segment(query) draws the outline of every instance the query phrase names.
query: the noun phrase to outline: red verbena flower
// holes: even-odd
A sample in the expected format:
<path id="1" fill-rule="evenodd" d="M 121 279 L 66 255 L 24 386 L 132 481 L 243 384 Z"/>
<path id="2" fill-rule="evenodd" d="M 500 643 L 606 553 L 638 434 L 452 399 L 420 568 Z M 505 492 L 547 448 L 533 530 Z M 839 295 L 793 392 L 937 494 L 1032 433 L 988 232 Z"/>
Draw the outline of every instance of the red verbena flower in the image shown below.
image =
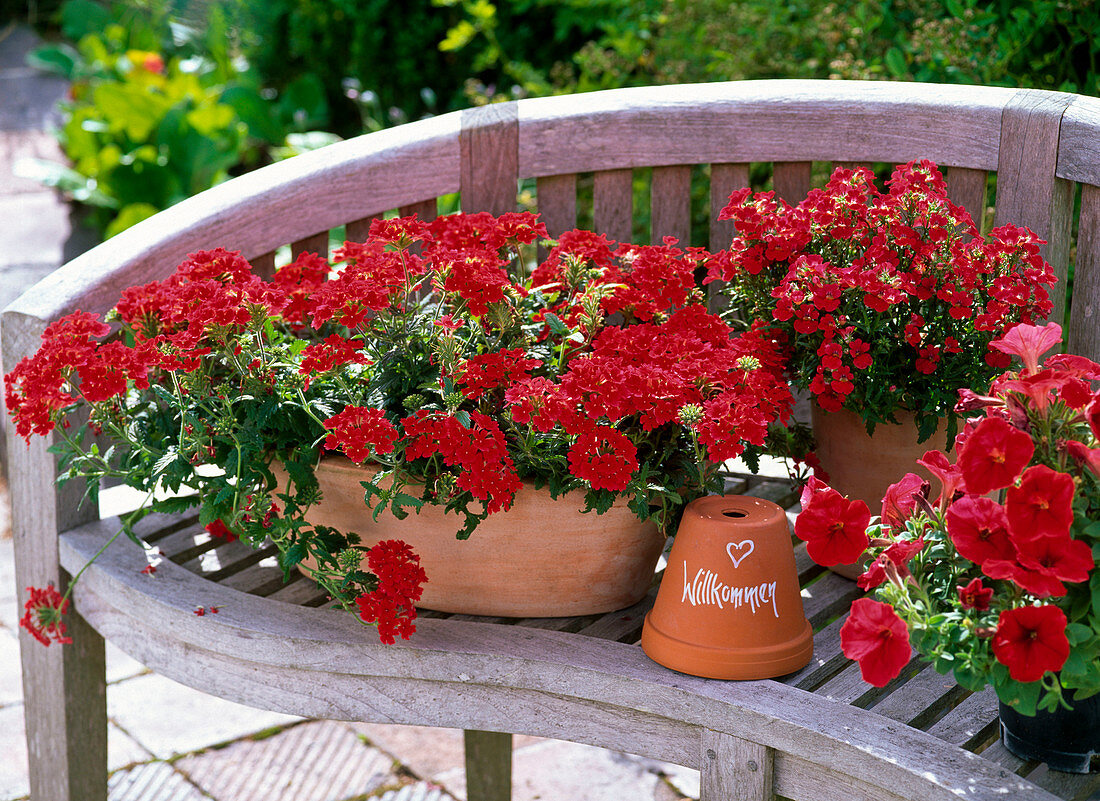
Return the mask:
<path id="1" fill-rule="evenodd" d="M 1026 606 L 1003 611 L 1000 615 L 996 631 L 991 644 L 994 655 L 997 660 L 1008 667 L 1010 677 L 1016 681 L 1029 682 L 1037 681 L 1048 671 L 1057 671 L 1061 669 L 1069 655 L 1070 647 L 1065 631 L 1068 622 L 1065 613 L 1058 607 L 1051 605 Z"/>
<path id="2" fill-rule="evenodd" d="M 875 686 L 882 687 L 898 676 L 909 660 L 911 652 L 907 626 L 891 605 L 867 598 L 861 598 L 852 603 L 850 615 L 839 632 L 843 652 L 849 659 L 858 660 L 863 680 Z"/>
<path id="3" fill-rule="evenodd" d="M 231 542 L 236 541 L 239 537 L 227 528 L 224 522 L 220 519 L 217 519 L 203 527 L 211 536 Z"/>
<path id="4" fill-rule="evenodd" d="M 325 448 L 331 450 L 341 450 L 354 462 L 361 463 L 370 459 L 372 451 L 377 454 L 387 454 L 392 452 L 399 435 L 395 426 L 386 418 L 383 410 L 375 408 L 350 406 L 325 421 L 325 428 L 331 431 L 324 443 Z"/>
<path id="5" fill-rule="evenodd" d="M 25 612 L 19 623 L 24 628 L 42 644 L 48 646 L 53 642 L 60 644 L 67 644 L 73 642 L 66 632 L 66 627 L 62 619 L 68 608 L 69 600 L 61 595 L 51 584 L 45 588 L 26 587 L 29 597 L 24 606 Z"/>
<path id="6" fill-rule="evenodd" d="M 1031 436 L 1002 419 L 988 416 L 978 424 L 959 453 L 957 462 L 965 481 L 968 492 L 977 495 L 984 495 L 994 490 L 1010 486 L 1031 459 L 1035 448 Z"/>
<path id="7" fill-rule="evenodd" d="M 601 425 L 590 433 L 580 435 L 569 451 L 568 458 L 570 472 L 575 476 L 589 482 L 593 489 L 606 489 L 619 492 L 627 486 L 638 467 L 636 447 L 630 439 L 617 430 Z"/>
<path id="8" fill-rule="evenodd" d="M 422 586 L 428 579 L 419 562 L 419 558 L 406 543 L 398 540 L 385 540 L 370 548 L 367 558 L 369 569 L 378 579 L 377 589 L 359 596 L 356 601 L 361 619 L 368 623 L 376 623 L 380 641 L 385 644 L 395 644 L 395 635 L 407 640 L 415 630 L 416 609 L 414 604 L 422 596 Z"/>

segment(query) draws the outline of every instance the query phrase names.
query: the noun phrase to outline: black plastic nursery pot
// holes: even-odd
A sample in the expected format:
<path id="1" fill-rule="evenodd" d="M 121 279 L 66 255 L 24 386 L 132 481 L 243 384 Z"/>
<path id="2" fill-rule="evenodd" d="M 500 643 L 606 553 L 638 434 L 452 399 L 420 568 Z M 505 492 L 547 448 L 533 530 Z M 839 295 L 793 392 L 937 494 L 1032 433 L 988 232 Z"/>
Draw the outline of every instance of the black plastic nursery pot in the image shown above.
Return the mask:
<path id="1" fill-rule="evenodd" d="M 1022 715 L 1003 703 L 999 705 L 1003 741 L 1007 749 L 1018 757 L 1046 762 L 1050 769 L 1072 773 L 1100 773 L 1100 693 L 1083 700 L 1068 699 L 1073 707 L 1072 711 L 1060 708 L 1053 712 L 1040 711 L 1033 717 Z"/>

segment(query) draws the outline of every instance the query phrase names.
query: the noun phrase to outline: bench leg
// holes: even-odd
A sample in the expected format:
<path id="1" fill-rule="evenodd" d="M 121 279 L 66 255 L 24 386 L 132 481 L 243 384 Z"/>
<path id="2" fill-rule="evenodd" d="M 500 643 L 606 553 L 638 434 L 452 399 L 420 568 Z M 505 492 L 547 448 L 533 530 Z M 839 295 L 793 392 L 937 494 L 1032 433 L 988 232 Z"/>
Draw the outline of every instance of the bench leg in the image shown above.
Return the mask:
<path id="1" fill-rule="evenodd" d="M 472 730 L 464 731 L 467 801 L 510 801 L 511 791 L 512 734 Z"/>
<path id="2" fill-rule="evenodd" d="M 773 788 L 773 754 L 767 747 L 720 732 L 704 729 L 702 740 L 700 801 L 772 801 L 776 798 Z"/>
<path id="3" fill-rule="evenodd" d="M 104 641 L 101 636 L 69 608 L 65 621 L 73 643 L 44 647 L 23 630 L 20 635 L 25 719 L 31 798 L 55 801 L 107 801 L 107 727 Z"/>

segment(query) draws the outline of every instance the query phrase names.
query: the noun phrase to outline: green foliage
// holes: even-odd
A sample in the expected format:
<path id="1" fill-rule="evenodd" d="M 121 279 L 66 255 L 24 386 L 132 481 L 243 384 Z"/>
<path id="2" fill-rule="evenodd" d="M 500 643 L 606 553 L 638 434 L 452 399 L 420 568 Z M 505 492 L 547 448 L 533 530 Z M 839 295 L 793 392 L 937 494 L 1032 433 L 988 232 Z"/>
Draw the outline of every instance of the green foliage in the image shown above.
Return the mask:
<path id="1" fill-rule="evenodd" d="M 61 74 L 73 83 L 59 137 L 72 168 L 43 161 L 24 163 L 20 172 L 56 187 L 95 209 L 94 221 L 108 237 L 184 199 L 227 179 L 233 173 L 306 149 L 286 137 L 327 123 L 327 106 L 315 75 L 297 80 L 275 99 L 266 97 L 255 72 L 231 50 L 225 14 L 216 5 L 201 24 L 189 25 L 161 6 L 105 5 L 88 0 L 68 0 L 60 10 L 60 28 L 76 47 L 63 42 L 40 48 L 29 57 L 32 65 Z"/>

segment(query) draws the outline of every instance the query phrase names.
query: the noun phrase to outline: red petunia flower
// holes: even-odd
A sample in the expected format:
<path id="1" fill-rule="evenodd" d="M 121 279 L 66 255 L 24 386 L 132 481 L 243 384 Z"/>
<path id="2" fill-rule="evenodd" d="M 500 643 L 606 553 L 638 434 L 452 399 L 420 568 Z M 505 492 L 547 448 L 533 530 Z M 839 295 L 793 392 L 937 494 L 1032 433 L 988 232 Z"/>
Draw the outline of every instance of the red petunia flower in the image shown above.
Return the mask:
<path id="1" fill-rule="evenodd" d="M 881 688 L 898 676 L 910 659 L 911 651 L 906 624 L 889 604 L 862 597 L 853 603 L 850 614 L 840 631 L 841 646 L 845 656 L 859 662 L 861 673 L 864 681 Z"/>
<path id="2" fill-rule="evenodd" d="M 1061 669 L 1069 655 L 1070 647 L 1065 631 L 1068 622 L 1065 613 L 1056 605 L 1028 606 L 1005 610 L 1000 614 L 996 632 L 992 641 L 992 650 L 997 660 L 1008 667 L 1010 677 L 1016 681 L 1027 682 L 1037 681 L 1048 671 L 1057 671 Z"/>
<path id="3" fill-rule="evenodd" d="M 1002 338 L 990 341 L 990 347 L 1020 358 L 1028 375 L 1038 372 L 1038 361 L 1040 356 L 1061 341 L 1062 327 L 1052 322 L 1043 327 L 1027 324 L 1019 324 L 1010 329 Z"/>
<path id="4" fill-rule="evenodd" d="M 1072 505 L 1075 489 L 1074 481 L 1070 475 L 1056 471 L 1045 465 L 1034 465 L 1025 470 L 1018 486 L 1010 486 L 1006 493 L 1005 509 L 1009 528 L 1016 543 L 1046 537 L 1061 539 L 1067 537 L 1074 518 Z"/>
<path id="5" fill-rule="evenodd" d="M 66 632 L 66 627 L 62 619 L 68 608 L 69 600 L 61 595 L 51 584 L 45 588 L 27 587 L 27 591 L 30 595 L 24 606 L 25 612 L 19 623 L 24 628 L 42 644 L 48 646 L 53 642 L 60 644 L 67 644 L 73 642 Z"/>
<path id="6" fill-rule="evenodd" d="M 945 515 L 946 528 L 953 544 L 962 557 L 981 566 L 989 560 L 1011 560 L 1015 558 L 1016 549 L 1009 533 L 1007 516 L 1003 507 L 989 498 L 967 495 L 952 504 Z"/>
<path id="7" fill-rule="evenodd" d="M 825 566 L 855 563 L 870 543 L 866 531 L 871 516 L 866 503 L 860 500 L 849 501 L 832 488 L 826 488 L 812 493 L 809 502 L 796 519 L 795 534 L 807 542 L 807 552 L 816 563 Z"/>
<path id="8" fill-rule="evenodd" d="M 1012 577 L 1017 584 L 1038 597 L 1061 596 L 1068 592 L 1062 582 L 1078 583 L 1086 581 L 1094 564 L 1091 548 L 1085 543 L 1068 537 L 1062 538 L 1044 537 L 1019 543 L 1017 557 L 1018 567 Z"/>
<path id="9" fill-rule="evenodd" d="M 966 491 L 961 471 L 957 464 L 951 463 L 944 452 L 937 450 L 929 450 L 917 462 L 931 472 L 941 483 L 941 494 L 939 500 L 941 508 L 951 501 L 957 491 Z"/>
<path id="10" fill-rule="evenodd" d="M 960 584 L 957 589 L 960 602 L 964 609 L 972 609 L 978 611 L 984 611 L 989 609 L 993 594 L 993 588 L 988 588 L 983 585 L 981 578 L 975 577 L 964 587 Z"/>
<path id="11" fill-rule="evenodd" d="M 882 522 L 892 528 L 899 528 L 904 527 L 906 521 L 913 513 L 919 497 L 927 498 L 929 487 L 928 483 L 915 473 L 907 473 L 901 480 L 889 486 L 883 497 L 881 515 Z"/>
<path id="12" fill-rule="evenodd" d="M 982 420 L 970 435 L 958 456 L 957 462 L 970 493 L 980 495 L 1009 486 L 1031 460 L 1034 452 L 1034 443 L 1028 434 L 1000 418 L 991 417 Z"/>

